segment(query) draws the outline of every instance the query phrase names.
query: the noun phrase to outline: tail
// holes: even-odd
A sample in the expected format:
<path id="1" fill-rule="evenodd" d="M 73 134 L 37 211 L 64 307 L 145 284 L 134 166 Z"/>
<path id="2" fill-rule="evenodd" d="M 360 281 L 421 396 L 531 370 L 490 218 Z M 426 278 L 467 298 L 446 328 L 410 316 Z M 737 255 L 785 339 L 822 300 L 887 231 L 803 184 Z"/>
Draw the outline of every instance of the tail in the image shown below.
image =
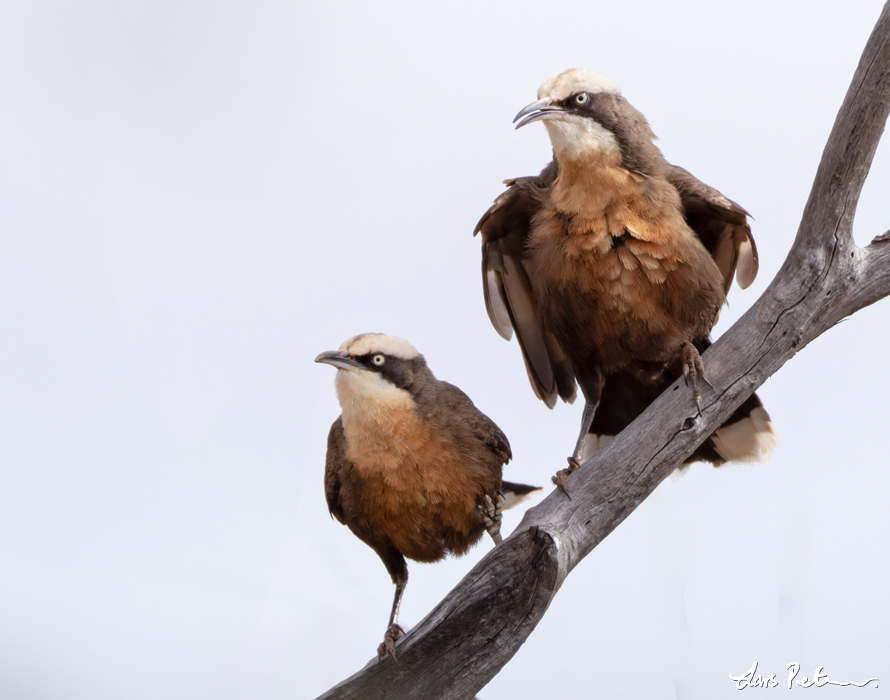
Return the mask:
<path id="1" fill-rule="evenodd" d="M 684 465 L 703 460 L 718 467 L 727 462 L 748 463 L 762 462 L 768 458 L 776 443 L 776 434 L 768 413 L 757 395 L 753 393 L 723 424 L 684 461 Z M 672 377 L 666 377 L 660 382 L 643 382 L 633 374 L 622 372 L 607 376 L 600 403 L 585 445 L 583 460 L 587 459 L 639 416 L 672 381 Z"/>
<path id="2" fill-rule="evenodd" d="M 713 433 L 709 440 L 715 451 L 725 462 L 753 463 L 765 461 L 770 455 L 776 443 L 777 439 L 773 424 L 765 408 L 757 395 L 753 393 L 732 415 L 724 424 Z"/>
<path id="3" fill-rule="evenodd" d="M 534 492 L 542 490 L 542 487 L 533 486 L 506 481 L 502 481 L 502 486 L 499 500 L 501 509 L 504 510 L 511 508 L 525 500 L 531 497 Z"/>

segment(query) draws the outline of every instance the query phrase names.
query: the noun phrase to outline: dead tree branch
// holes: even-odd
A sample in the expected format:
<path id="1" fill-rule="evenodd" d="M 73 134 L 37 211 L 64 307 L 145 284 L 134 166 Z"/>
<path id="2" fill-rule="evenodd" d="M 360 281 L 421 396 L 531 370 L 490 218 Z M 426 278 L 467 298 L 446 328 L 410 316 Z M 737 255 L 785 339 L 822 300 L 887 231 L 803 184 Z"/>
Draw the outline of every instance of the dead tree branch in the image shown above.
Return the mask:
<path id="1" fill-rule="evenodd" d="M 858 199 L 890 110 L 890 5 L 888 1 L 869 40 L 826 145 L 793 247 L 778 275 L 751 309 L 707 352 L 705 359 L 715 391 L 707 392 L 703 416 L 699 419 L 677 381 L 645 413 L 570 478 L 573 501 L 556 491 L 528 512 L 513 535 L 484 558 L 398 646 L 398 660 L 375 661 L 318 699 L 471 698 L 508 662 L 538 623 L 569 572 L 620 523 L 755 390 L 808 343 L 847 316 L 890 294 L 890 240 L 881 235 L 863 250 L 852 242 L 852 225 Z"/>

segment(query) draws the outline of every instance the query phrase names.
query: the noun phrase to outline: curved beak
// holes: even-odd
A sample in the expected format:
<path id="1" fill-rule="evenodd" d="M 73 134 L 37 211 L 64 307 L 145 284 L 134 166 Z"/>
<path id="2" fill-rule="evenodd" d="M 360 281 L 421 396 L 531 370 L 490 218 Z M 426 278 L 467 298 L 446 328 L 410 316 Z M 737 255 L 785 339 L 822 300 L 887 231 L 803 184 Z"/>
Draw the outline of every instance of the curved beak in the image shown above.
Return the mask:
<path id="1" fill-rule="evenodd" d="M 327 351 L 320 354 L 315 358 L 315 363 L 321 363 L 328 364 L 340 369 L 353 371 L 357 369 L 366 370 L 367 368 L 360 363 L 350 357 L 349 352 L 336 350 L 337 351 Z"/>
<path id="2" fill-rule="evenodd" d="M 516 123 L 515 130 L 532 122 L 545 120 L 558 119 L 567 111 L 561 107 L 553 106 L 552 101 L 546 98 L 531 103 L 522 109 L 513 120 Z"/>

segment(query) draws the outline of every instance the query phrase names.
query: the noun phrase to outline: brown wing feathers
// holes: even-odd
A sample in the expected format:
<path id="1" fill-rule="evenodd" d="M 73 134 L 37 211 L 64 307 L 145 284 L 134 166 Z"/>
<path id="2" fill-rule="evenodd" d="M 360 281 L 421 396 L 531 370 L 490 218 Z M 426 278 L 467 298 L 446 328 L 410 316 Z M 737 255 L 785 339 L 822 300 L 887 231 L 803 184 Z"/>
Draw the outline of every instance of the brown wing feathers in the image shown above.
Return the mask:
<path id="1" fill-rule="evenodd" d="M 340 471 L 345 458 L 342 448 L 345 442 L 342 420 L 339 416 L 332 426 L 329 432 L 326 456 L 326 465 L 324 479 L 325 496 L 331 516 L 341 523 L 345 524 L 344 514 L 340 498 Z"/>
<path id="2" fill-rule="evenodd" d="M 507 180 L 508 190 L 500 195 L 481 219 L 473 233 L 482 233 L 483 244 L 482 264 L 484 295 L 489 318 L 500 335 L 509 340 L 515 329 L 532 387 L 536 395 L 550 407 L 554 406 L 557 395 L 570 402 L 575 398 L 575 377 L 568 359 L 557 341 L 544 327 L 529 279 L 522 262 L 533 215 L 540 208 L 557 176 L 557 167 L 555 159 L 538 176 Z M 741 288 L 749 286 L 758 272 L 757 253 L 747 220 L 747 211 L 679 166 L 668 165 L 667 178 L 680 195 L 687 223 L 698 236 L 715 261 L 724 279 L 724 288 L 727 292 L 735 276 Z"/>
<path id="3" fill-rule="evenodd" d="M 493 245 L 483 247 L 482 264 L 483 287 L 486 310 L 493 326 L 502 337 L 509 341 L 513 334 L 513 327 L 509 310 L 506 304 L 506 297 L 499 258 L 499 252 Z"/>
<path id="4" fill-rule="evenodd" d="M 482 266 L 484 295 L 489 318 L 500 335 L 509 340 L 515 329 L 530 382 L 535 393 L 549 407 L 553 407 L 558 396 L 569 402 L 573 401 L 576 393 L 574 377 L 569 361 L 555 338 L 544 329 L 532 287 L 522 261 L 525 243 L 534 213 L 540 206 L 556 174 L 556 166 L 552 163 L 538 176 L 504 181 L 510 188 L 499 197 L 478 223 L 474 233 L 481 233 L 483 240 Z"/>
<path id="5" fill-rule="evenodd" d="M 727 293 L 735 275 L 741 289 L 747 288 L 753 281 L 758 271 L 757 252 L 747 219 L 750 215 L 743 207 L 725 197 L 718 191 L 702 182 L 679 166 L 672 165 L 667 169 L 668 181 L 679 191 L 687 223 L 695 232 L 714 259 L 723 275 Z"/>

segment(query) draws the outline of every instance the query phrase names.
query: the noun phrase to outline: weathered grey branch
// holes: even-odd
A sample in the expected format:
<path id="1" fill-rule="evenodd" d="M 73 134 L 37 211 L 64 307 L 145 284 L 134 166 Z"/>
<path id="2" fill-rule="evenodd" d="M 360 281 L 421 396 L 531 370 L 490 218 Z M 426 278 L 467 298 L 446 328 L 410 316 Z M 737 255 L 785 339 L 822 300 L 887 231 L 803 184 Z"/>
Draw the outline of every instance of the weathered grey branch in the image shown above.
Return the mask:
<path id="1" fill-rule="evenodd" d="M 755 305 L 707 352 L 705 359 L 715 391 L 706 392 L 703 416 L 698 417 L 678 381 L 647 409 L 643 415 L 570 477 L 571 501 L 556 490 L 527 514 L 513 535 L 484 558 L 398 646 L 398 660 L 372 661 L 362 670 L 318 699 L 471 698 L 502 668 L 537 625 L 568 573 L 655 489 L 709 435 L 770 376 L 805 345 L 850 314 L 890 294 L 890 240 L 884 235 L 862 250 L 852 240 L 852 224 L 858 199 L 890 110 L 890 5 L 888 1 L 868 42 L 826 145 L 793 247 L 779 273 Z"/>

